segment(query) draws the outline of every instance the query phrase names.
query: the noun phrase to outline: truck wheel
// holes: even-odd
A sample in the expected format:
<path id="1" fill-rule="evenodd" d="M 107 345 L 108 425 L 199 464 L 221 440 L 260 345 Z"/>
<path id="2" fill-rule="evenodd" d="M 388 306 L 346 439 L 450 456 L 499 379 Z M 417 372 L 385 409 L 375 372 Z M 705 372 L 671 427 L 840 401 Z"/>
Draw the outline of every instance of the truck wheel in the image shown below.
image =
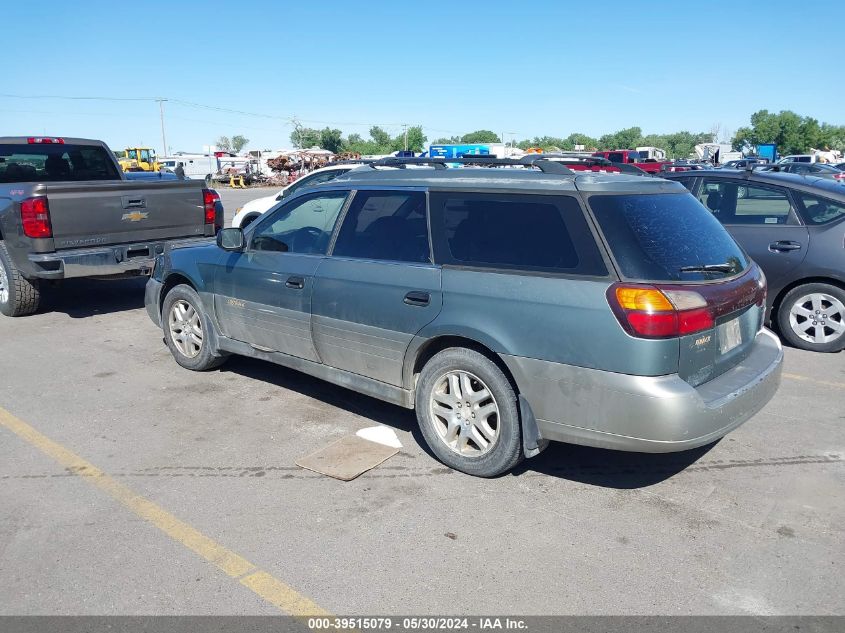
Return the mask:
<path id="1" fill-rule="evenodd" d="M 511 470 L 523 457 L 521 442 L 521 430 L 516 395 L 508 379 L 494 362 L 478 352 L 464 348 L 450 348 L 438 353 L 427 362 L 419 377 L 416 393 L 416 412 L 419 425 L 429 447 L 443 463 L 467 474 L 484 477 L 492 477 Z"/>
<path id="2" fill-rule="evenodd" d="M 0 240 L 0 313 L 12 317 L 21 316 L 31 314 L 37 310 L 40 299 L 39 285 L 37 280 L 29 280 L 23 277 L 13 262 L 4 242 Z"/>
<path id="3" fill-rule="evenodd" d="M 199 296 L 194 289 L 187 285 L 181 284 L 171 289 L 165 298 L 162 311 L 162 322 L 165 341 L 177 363 L 183 367 L 195 371 L 205 371 L 219 366 L 225 361 L 226 357 L 213 354 L 208 340 L 207 323 Z"/>
<path id="4" fill-rule="evenodd" d="M 792 345 L 805 350 L 823 352 L 836 352 L 845 348 L 845 290 L 834 285 L 823 283 L 809 283 L 797 287 L 788 292 L 778 307 L 777 320 L 781 335 Z"/>

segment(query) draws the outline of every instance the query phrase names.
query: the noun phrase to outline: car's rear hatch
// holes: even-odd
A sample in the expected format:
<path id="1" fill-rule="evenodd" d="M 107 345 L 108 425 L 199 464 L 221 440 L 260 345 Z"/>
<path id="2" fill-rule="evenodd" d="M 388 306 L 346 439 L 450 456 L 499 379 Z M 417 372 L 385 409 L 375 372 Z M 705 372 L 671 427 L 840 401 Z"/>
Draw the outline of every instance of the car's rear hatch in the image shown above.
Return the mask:
<path id="1" fill-rule="evenodd" d="M 205 216 L 201 181 L 156 182 L 152 183 L 138 182 L 112 181 L 111 182 L 51 183 L 43 186 L 43 191 L 47 196 L 55 246 L 57 250 L 81 247 L 167 239 L 204 235 Z"/>
<path id="2" fill-rule="evenodd" d="M 678 339 L 678 375 L 694 386 L 701 384 L 727 371 L 742 361 L 750 352 L 763 321 L 765 301 L 765 277 L 715 218 L 688 193 L 618 194 L 596 193 L 587 199 L 621 279 L 608 290 L 609 304 L 628 333 L 639 338 Z"/>

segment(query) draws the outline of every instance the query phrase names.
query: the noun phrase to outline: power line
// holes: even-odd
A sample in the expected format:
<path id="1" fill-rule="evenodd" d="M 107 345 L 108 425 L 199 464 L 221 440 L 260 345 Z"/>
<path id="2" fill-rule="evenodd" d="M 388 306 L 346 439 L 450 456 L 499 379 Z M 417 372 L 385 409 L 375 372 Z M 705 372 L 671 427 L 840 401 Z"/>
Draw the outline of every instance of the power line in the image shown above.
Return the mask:
<path id="1" fill-rule="evenodd" d="M 295 115 L 274 115 L 247 111 L 195 102 L 186 100 L 161 97 L 127 97 L 52 95 L 25 95 L 5 93 L 0 93 L 0 97 L 19 99 L 48 99 L 71 100 L 106 101 L 119 102 L 142 102 L 159 103 L 163 100 L 173 104 L 225 113 L 282 121 L 291 125 Z M 301 123 L 349 126 L 375 126 L 399 128 L 405 124 L 399 122 L 370 122 L 332 121 L 309 119 L 295 118 Z M 453 133 L 453 130 L 444 130 L 422 126 L 431 131 Z"/>

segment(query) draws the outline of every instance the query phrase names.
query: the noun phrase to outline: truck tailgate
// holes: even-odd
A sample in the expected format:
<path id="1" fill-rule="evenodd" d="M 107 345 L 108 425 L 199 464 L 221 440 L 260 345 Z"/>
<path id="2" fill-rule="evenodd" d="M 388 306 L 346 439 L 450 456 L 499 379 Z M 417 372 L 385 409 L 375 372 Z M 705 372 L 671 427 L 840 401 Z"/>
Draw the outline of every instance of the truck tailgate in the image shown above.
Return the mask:
<path id="1" fill-rule="evenodd" d="M 205 230 L 205 218 L 202 193 L 203 183 L 199 181 L 173 181 L 149 183 L 144 182 L 104 181 L 48 184 L 43 187 L 48 201 L 56 250 L 101 245 L 201 236 Z"/>

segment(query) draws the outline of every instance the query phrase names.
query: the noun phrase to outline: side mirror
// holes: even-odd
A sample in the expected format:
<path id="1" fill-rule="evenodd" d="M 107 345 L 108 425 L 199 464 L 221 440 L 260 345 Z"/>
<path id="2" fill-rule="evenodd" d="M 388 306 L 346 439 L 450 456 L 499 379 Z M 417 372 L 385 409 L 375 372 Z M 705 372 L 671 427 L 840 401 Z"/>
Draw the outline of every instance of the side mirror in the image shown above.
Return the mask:
<path id="1" fill-rule="evenodd" d="M 241 228 L 233 228 L 223 228 L 218 231 L 216 239 L 217 246 L 226 251 L 235 252 L 243 252 L 245 245 L 245 241 L 243 232 Z"/>

